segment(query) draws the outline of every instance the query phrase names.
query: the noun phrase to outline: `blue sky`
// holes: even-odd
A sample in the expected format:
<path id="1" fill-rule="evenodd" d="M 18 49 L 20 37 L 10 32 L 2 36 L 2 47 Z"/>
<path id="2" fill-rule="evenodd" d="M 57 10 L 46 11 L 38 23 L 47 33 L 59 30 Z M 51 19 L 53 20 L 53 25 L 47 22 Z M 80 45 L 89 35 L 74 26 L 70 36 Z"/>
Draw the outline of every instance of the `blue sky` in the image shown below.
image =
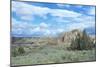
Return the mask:
<path id="1" fill-rule="evenodd" d="M 39 36 L 43 35 L 41 36 L 47 35 L 45 36 L 53 35 L 57 35 L 58 33 L 70 31 L 74 29 L 79 29 L 81 30 L 86 29 L 90 32 L 89 33 L 95 32 L 95 6 L 78 5 L 66 4 L 52 3 L 48 3 L 32 2 L 24 2 L 12 1 L 12 33 L 11 31 L 12 36 L 21 37 Z"/>

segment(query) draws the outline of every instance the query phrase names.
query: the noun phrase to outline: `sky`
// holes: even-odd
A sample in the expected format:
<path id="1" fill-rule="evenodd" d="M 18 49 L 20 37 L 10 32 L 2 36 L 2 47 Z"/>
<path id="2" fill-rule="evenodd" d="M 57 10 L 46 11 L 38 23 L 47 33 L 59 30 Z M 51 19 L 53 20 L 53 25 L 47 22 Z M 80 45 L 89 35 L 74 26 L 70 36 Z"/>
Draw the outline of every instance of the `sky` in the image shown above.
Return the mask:
<path id="1" fill-rule="evenodd" d="M 95 6 L 85 5 L 79 5 L 69 4 L 53 3 L 49 3 L 33 2 L 24 2 L 12 1 L 12 28 L 11 32 L 12 36 L 19 37 L 24 37 L 41 36 L 55 36 L 60 33 L 65 32 L 71 31 L 71 30 L 75 29 L 79 29 L 81 30 L 86 29 L 89 34 L 94 34 L 95 32 Z"/>

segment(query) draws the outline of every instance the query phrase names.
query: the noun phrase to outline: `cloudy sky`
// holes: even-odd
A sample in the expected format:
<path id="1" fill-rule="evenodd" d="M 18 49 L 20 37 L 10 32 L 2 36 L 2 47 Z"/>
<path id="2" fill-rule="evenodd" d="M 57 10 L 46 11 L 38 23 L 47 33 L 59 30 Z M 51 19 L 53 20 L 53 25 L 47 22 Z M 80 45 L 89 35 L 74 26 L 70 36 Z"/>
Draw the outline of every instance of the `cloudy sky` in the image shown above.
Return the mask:
<path id="1" fill-rule="evenodd" d="M 24 2 L 12 1 L 12 33 L 11 31 L 12 36 L 23 37 L 35 36 L 39 36 L 43 35 L 41 36 L 47 35 L 45 36 L 53 35 L 57 35 L 57 34 L 65 31 L 69 31 L 75 29 L 81 29 L 81 30 L 85 29 L 89 31 L 89 33 L 95 32 L 95 6 L 78 5 L 65 4 L 51 3 L 47 3 L 31 2 Z"/>

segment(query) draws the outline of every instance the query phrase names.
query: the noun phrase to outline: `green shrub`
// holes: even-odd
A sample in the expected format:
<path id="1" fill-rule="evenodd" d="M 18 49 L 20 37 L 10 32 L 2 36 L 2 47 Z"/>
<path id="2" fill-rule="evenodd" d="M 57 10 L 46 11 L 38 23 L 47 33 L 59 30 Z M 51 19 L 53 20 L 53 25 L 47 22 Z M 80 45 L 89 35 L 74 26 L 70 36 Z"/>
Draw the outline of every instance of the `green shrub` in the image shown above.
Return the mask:
<path id="1" fill-rule="evenodd" d="M 19 54 L 21 54 L 25 53 L 25 51 L 23 47 L 19 47 L 18 50 Z"/>
<path id="2" fill-rule="evenodd" d="M 19 55 L 19 53 L 17 49 L 18 48 L 14 48 L 13 50 L 12 48 L 12 53 L 11 53 L 13 57 L 17 57 L 15 56 Z"/>
<path id="3" fill-rule="evenodd" d="M 15 47 L 17 48 L 13 48 L 11 52 L 13 53 L 11 53 L 13 57 L 16 57 L 17 56 L 25 53 L 25 51 L 23 47 Z"/>

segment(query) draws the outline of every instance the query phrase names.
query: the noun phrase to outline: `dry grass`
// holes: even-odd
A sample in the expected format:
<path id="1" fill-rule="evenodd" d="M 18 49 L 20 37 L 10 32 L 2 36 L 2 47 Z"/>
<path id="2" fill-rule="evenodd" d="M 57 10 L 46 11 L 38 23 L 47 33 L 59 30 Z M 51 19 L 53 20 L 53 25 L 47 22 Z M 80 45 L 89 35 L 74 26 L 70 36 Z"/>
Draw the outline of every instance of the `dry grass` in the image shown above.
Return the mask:
<path id="1" fill-rule="evenodd" d="M 46 46 L 42 46 L 35 48 L 31 49 L 30 51 L 25 53 L 24 55 L 20 55 L 15 57 L 11 57 L 12 66 L 13 65 L 23 65 L 38 64 L 42 64 L 57 63 L 62 63 L 67 62 L 65 63 L 69 62 L 73 62 L 88 61 L 95 61 L 96 60 L 95 56 L 96 54 L 95 53 L 95 49 L 89 50 L 73 50 L 75 51 L 70 50 L 70 51 L 66 49 L 66 47 L 62 45 L 57 46 L 45 45 Z"/>

